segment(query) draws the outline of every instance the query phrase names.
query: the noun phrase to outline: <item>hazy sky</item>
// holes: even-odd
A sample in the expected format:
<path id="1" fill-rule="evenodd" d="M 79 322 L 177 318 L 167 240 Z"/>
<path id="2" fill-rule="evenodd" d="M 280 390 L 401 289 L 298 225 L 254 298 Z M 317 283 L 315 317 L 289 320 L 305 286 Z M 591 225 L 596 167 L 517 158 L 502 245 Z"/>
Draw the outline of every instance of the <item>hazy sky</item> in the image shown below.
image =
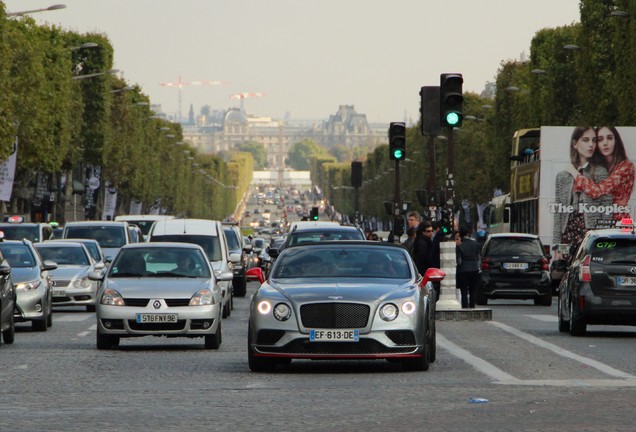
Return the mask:
<path id="1" fill-rule="evenodd" d="M 294 119 L 325 119 L 343 104 L 354 105 L 357 112 L 366 114 L 370 122 L 387 122 L 419 118 L 419 88 L 439 84 L 439 73 L 458 72 L 464 75 L 464 91 L 481 92 L 487 82 L 493 81 L 502 61 L 519 58 L 522 52 L 528 54 L 532 37 L 539 29 L 560 27 L 579 21 L 579 0 L 179 0 L 6 0 L 7 11 L 20 11 L 46 7 L 55 3 L 66 4 L 66 9 L 33 14 L 32 18 L 78 32 L 98 32 L 107 35 L 115 50 L 115 68 L 120 69 L 127 82 L 140 85 L 145 93 L 170 116 L 178 113 L 178 88 L 162 87 L 159 83 L 183 81 L 228 81 L 224 86 L 183 86 L 182 91 L 182 110 L 185 117 L 192 103 L 196 114 L 206 104 L 217 110 L 239 105 L 239 101 L 230 99 L 228 95 L 241 92 L 263 92 L 266 96 L 244 100 L 247 113 L 282 118 L 288 111 Z"/>

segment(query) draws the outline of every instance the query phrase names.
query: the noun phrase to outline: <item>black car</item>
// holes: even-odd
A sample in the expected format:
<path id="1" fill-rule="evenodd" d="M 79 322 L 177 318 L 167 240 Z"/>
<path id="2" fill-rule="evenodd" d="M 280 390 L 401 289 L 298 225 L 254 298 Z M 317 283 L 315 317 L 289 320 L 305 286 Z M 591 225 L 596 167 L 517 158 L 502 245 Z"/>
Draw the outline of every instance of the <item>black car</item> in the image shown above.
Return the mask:
<path id="1" fill-rule="evenodd" d="M 358 227 L 341 225 L 335 222 L 322 222 L 306 221 L 304 222 L 296 222 L 291 228 L 286 237 L 285 242 L 278 248 L 278 254 L 288 247 L 304 243 L 328 241 L 361 240 L 365 240 L 364 232 Z"/>
<path id="2" fill-rule="evenodd" d="M 636 325 L 636 233 L 633 226 L 621 228 L 588 231 L 576 251 L 559 287 L 558 306 L 558 327 L 561 332 L 569 331 L 572 336 L 581 336 L 586 333 L 587 325 Z"/>
<path id="3" fill-rule="evenodd" d="M 246 294 L 247 280 L 245 274 L 245 272 L 248 267 L 248 254 L 245 252 L 251 252 L 252 245 L 246 246 L 244 245 L 243 236 L 240 228 L 238 225 L 234 224 L 223 223 L 223 228 L 227 242 L 229 254 L 239 254 L 241 259 L 237 262 L 233 262 L 233 271 L 234 277 L 232 283 L 234 296 L 239 297 L 244 297 Z"/>
<path id="4" fill-rule="evenodd" d="M 11 278 L 11 267 L 0 251 L 0 332 L 2 336 L 2 340 L 7 344 L 11 344 L 14 342 L 15 332 L 15 324 L 14 311 L 16 303 L 16 293 L 14 285 Z"/>
<path id="5" fill-rule="evenodd" d="M 491 234 L 482 248 L 481 281 L 477 291 L 476 301 L 477 305 L 486 305 L 489 299 L 534 299 L 534 305 L 550 306 L 552 302 L 552 294 L 549 267 L 551 256 L 545 252 L 543 245 L 537 235 L 516 233 Z"/>

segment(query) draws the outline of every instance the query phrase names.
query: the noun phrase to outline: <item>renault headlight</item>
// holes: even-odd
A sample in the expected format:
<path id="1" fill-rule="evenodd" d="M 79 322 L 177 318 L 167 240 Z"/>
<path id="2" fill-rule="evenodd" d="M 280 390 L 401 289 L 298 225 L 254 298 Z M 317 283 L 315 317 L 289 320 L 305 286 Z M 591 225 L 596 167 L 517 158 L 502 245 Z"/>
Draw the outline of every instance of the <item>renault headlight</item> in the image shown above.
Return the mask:
<path id="1" fill-rule="evenodd" d="M 41 285 L 41 281 L 39 280 L 35 280 L 33 281 L 23 282 L 15 284 L 16 291 L 22 291 L 35 290 Z"/>
<path id="2" fill-rule="evenodd" d="M 125 302 L 123 298 L 119 292 L 113 289 L 105 289 L 100 299 L 100 304 L 104 305 L 119 306 L 125 306 Z"/>
<path id="3" fill-rule="evenodd" d="M 209 289 L 202 289 L 193 295 L 189 303 L 189 306 L 196 306 L 213 305 L 214 301 L 212 293 Z"/>

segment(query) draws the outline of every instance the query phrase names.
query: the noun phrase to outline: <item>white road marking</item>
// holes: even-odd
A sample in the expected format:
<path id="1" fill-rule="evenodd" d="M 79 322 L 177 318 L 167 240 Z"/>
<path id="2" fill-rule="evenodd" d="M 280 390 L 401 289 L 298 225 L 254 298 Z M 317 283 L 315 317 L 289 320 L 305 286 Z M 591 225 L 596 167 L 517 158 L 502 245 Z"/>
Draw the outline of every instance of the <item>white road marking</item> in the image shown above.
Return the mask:
<path id="1" fill-rule="evenodd" d="M 546 322 L 558 322 L 558 317 L 551 315 L 523 315 L 525 316 L 539 321 Z"/>
<path id="2" fill-rule="evenodd" d="M 28 365 L 24 364 L 22 365 L 18 365 L 13 368 L 16 369 L 24 370 L 28 369 Z"/>
<path id="3" fill-rule="evenodd" d="M 636 377 L 595 360 L 581 356 L 502 323 L 494 321 L 488 323 L 524 340 L 554 353 L 562 357 L 570 359 L 586 365 L 606 374 L 619 379 L 582 379 L 560 380 L 521 380 L 506 372 L 494 365 L 464 349 L 450 341 L 437 331 L 437 344 L 448 351 L 453 355 L 463 360 L 478 371 L 493 379 L 495 384 L 508 385 L 571 387 L 636 387 Z"/>
<path id="4" fill-rule="evenodd" d="M 97 327 L 96 323 L 95 325 L 90 326 L 89 329 L 87 331 L 81 332 L 76 335 L 79 337 L 84 337 L 90 334 L 93 334 Z"/>

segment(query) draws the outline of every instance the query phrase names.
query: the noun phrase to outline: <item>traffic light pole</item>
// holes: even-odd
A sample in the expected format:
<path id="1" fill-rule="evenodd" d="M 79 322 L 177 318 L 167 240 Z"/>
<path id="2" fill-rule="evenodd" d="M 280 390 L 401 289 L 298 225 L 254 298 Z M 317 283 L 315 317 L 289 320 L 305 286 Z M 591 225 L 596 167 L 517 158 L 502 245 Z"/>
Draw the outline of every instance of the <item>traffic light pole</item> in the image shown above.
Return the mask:
<path id="1" fill-rule="evenodd" d="M 396 221 L 401 215 L 402 206 L 400 198 L 400 179 L 399 160 L 395 160 L 395 171 L 394 194 L 394 209 L 393 213 L 394 233 L 394 243 L 400 243 L 400 236 L 402 235 L 397 235 L 396 228 Z"/>

